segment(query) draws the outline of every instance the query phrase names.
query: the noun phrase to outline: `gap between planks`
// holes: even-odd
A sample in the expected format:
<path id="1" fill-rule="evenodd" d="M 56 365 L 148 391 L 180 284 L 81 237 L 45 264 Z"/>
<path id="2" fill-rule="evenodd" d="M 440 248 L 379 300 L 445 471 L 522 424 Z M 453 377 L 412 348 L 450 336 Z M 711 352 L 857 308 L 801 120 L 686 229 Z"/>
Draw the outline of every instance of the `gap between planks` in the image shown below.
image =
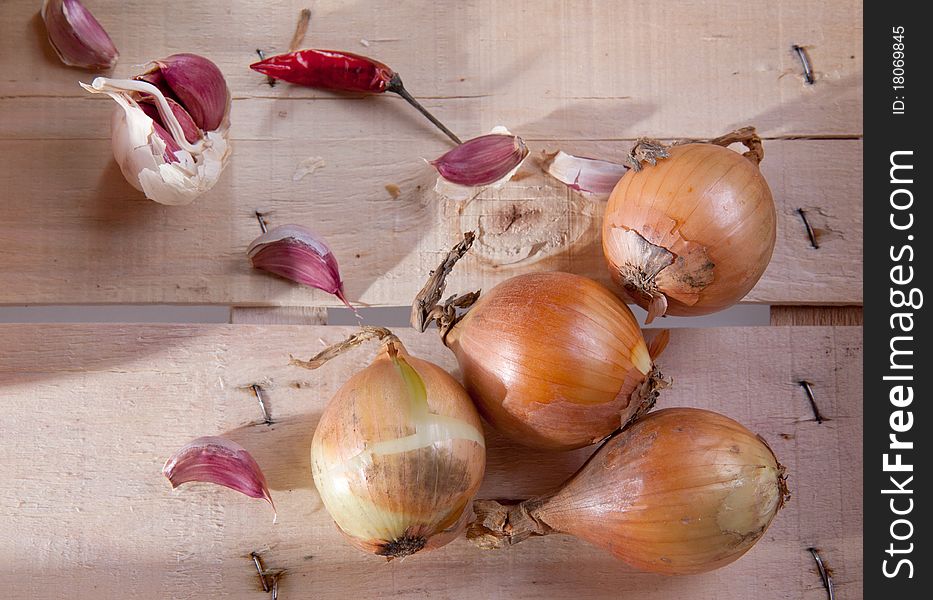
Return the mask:
<path id="1" fill-rule="evenodd" d="M 249 324 L 256 325 L 260 324 L 291 325 L 327 325 L 327 307 L 294 306 L 290 307 L 264 306 L 232 306 L 230 312 L 230 324 Z"/>

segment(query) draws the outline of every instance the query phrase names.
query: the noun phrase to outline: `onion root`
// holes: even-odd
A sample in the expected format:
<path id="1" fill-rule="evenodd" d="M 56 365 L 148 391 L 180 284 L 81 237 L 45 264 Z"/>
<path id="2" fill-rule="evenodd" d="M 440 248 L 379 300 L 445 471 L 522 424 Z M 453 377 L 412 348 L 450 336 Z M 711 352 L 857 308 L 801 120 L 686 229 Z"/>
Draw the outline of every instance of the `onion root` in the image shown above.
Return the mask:
<path id="1" fill-rule="evenodd" d="M 476 500 L 473 504 L 473 509 L 476 519 L 468 526 L 466 538 L 480 548 L 488 550 L 516 544 L 532 536 L 543 536 L 555 532 L 552 528 L 534 516 L 534 510 L 540 503 L 536 501 L 492 500 Z"/>

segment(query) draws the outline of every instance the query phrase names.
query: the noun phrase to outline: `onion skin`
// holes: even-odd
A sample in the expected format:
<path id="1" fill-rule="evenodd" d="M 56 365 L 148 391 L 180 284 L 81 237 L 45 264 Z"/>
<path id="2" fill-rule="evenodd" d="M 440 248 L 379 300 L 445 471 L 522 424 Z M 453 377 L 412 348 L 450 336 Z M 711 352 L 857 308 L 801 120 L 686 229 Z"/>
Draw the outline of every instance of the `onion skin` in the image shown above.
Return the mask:
<path id="1" fill-rule="evenodd" d="M 460 535 L 470 515 L 469 504 L 482 482 L 485 465 L 485 450 L 480 419 L 463 387 L 445 371 L 432 363 L 412 357 L 395 338 L 387 343 L 371 365 L 355 374 L 337 393 L 325 410 L 315 432 L 311 451 L 312 473 L 323 502 L 342 533 L 356 548 L 391 559 L 439 547 Z M 400 374 L 409 367 L 410 381 Z"/>
<path id="2" fill-rule="evenodd" d="M 603 439 L 635 415 L 644 404 L 632 394 L 654 374 L 652 361 L 636 319 L 624 302 L 594 280 L 567 273 L 553 272 L 526 274 L 509 279 L 482 296 L 445 336 L 445 342 L 457 357 L 467 389 L 482 414 L 495 428 L 523 445 L 539 448 L 567 450 L 586 446 Z"/>
<path id="3" fill-rule="evenodd" d="M 740 424 L 712 411 L 687 408 L 657 410 L 643 417 L 604 444 L 578 472 L 555 494 L 508 507 L 493 501 L 476 501 L 474 509 L 479 517 L 467 534 L 480 545 L 493 546 L 519 542 L 531 536 L 565 532 L 606 550 L 639 570 L 669 574 L 692 574 L 713 570 L 731 563 L 747 552 L 763 535 L 788 496 L 783 468 L 765 442 Z"/>
<path id="4" fill-rule="evenodd" d="M 650 320 L 663 313 L 681 316 L 709 314 L 731 306 L 743 298 L 757 283 L 770 261 L 776 238 L 776 213 L 770 189 L 755 162 L 729 149 L 710 143 L 694 143 L 670 147 L 670 156 L 638 170 L 631 170 L 623 176 L 609 198 L 603 225 L 603 250 L 614 280 L 621 285 L 637 304 L 649 311 Z M 648 243 L 639 248 L 640 239 L 627 232 L 632 232 Z"/>

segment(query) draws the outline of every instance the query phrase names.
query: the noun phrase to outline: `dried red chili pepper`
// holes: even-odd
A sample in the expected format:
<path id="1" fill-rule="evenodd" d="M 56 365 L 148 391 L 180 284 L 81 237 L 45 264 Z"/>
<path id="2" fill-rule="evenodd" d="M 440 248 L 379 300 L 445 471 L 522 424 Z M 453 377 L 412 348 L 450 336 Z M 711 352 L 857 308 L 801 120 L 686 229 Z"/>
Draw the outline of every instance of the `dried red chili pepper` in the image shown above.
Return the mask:
<path id="1" fill-rule="evenodd" d="M 309 87 L 345 91 L 380 93 L 385 92 L 388 84 L 395 73 L 387 66 L 372 59 L 351 53 L 317 49 L 306 49 L 298 51 L 272 56 L 251 65 L 250 68 L 266 75 L 292 83 Z"/>
<path id="2" fill-rule="evenodd" d="M 251 69 L 270 77 L 296 84 L 314 88 L 353 92 L 376 93 L 392 92 L 399 95 L 418 110 L 457 144 L 461 143 L 460 139 L 416 101 L 404 87 L 400 76 L 388 66 L 370 58 L 347 52 L 317 49 L 305 49 L 269 57 L 251 65 Z"/>

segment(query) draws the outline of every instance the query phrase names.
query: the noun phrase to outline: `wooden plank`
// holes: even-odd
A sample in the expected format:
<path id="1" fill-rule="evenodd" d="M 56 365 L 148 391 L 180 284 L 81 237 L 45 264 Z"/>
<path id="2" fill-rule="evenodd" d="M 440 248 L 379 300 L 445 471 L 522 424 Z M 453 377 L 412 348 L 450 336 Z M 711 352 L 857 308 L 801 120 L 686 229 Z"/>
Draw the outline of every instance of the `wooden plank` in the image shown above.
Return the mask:
<path id="1" fill-rule="evenodd" d="M 0 535 L 0 585 L 12 597 L 46 598 L 263 597 L 248 554 L 261 551 L 267 567 L 288 569 L 281 583 L 281 597 L 352 598 L 364 597 L 524 599 L 578 597 L 824 599 L 826 595 L 806 547 L 818 546 L 834 573 L 838 598 L 859 598 L 862 594 L 861 332 L 860 328 L 774 327 L 675 330 L 661 365 L 676 381 L 659 402 L 662 406 L 701 406 L 725 413 L 764 435 L 789 470 L 792 499 L 761 542 L 736 564 L 706 575 L 672 578 L 635 573 L 607 555 L 573 538 L 558 536 L 530 540 L 508 551 L 485 553 L 459 539 L 437 552 L 388 563 L 356 551 L 341 539 L 313 490 L 307 451 L 318 415 L 335 390 L 375 352 L 364 348 L 312 373 L 288 366 L 288 354 L 307 355 L 351 332 L 351 328 L 279 326 L 81 326 L 4 325 L 0 327 L 0 391 L 10 409 L 0 412 L 0 460 L 10 484 L 0 488 L 0 510 L 6 535 Z M 159 471 L 166 456 L 194 436 L 223 433 L 250 448 L 268 476 L 280 514 L 275 525 L 267 506 L 222 489 L 200 484 L 172 492 Z M 519 497 L 547 491 L 573 472 L 589 452 L 545 453 L 518 448 L 489 432 L 488 471 L 481 495 Z M 411 352 L 454 370 L 454 359 L 433 335 L 399 331 Z M 262 384 L 275 425 L 261 425 L 259 409 L 247 386 L 257 382 Z M 826 421 L 817 425 L 798 381 L 809 380 Z"/>
<path id="2" fill-rule="evenodd" d="M 0 222 L 0 256 L 7 257 L 0 278 L 0 304 L 43 303 L 178 303 L 303 306 L 340 306 L 335 298 L 251 269 L 244 252 L 259 230 L 253 210 L 264 210 L 272 224 L 294 222 L 313 227 L 327 239 L 339 261 L 348 297 L 362 306 L 408 305 L 442 255 L 465 229 L 476 229 L 479 239 L 450 282 L 453 289 L 488 289 L 500 280 L 531 270 L 568 270 L 609 282 L 598 239 L 602 203 L 583 199 L 544 175 L 533 161 L 523 168 L 522 178 L 503 189 L 464 203 L 442 201 L 433 191 L 433 170 L 421 159 L 442 149 L 426 152 L 413 141 L 360 142 L 313 136 L 299 140 L 238 141 L 232 163 L 215 189 L 189 207 L 165 207 L 146 200 L 130 188 L 111 159 L 107 140 L 0 140 L 0 187 L 18 191 L 5 197 L 5 217 Z M 836 140 L 767 141 L 763 170 L 773 190 L 779 216 L 778 240 L 771 266 L 745 301 L 772 304 L 861 304 L 862 296 L 861 142 Z M 551 142 L 531 143 L 533 150 L 558 149 L 616 158 L 629 150 L 630 142 Z M 327 166 L 300 181 L 292 181 L 296 164 L 310 156 L 323 156 Z M 811 225 L 821 232 L 819 250 L 811 247 L 797 209 L 805 208 Z M 304 123 L 320 118 L 289 103 L 287 109 Z M 293 126 L 283 117 L 271 132 L 288 136 Z M 402 189 L 395 199 L 383 187 L 391 182 Z M 328 107 L 353 110 L 347 103 L 327 103 Z M 85 104 L 107 106 L 87 99 Z"/>
<path id="3" fill-rule="evenodd" d="M 863 311 L 861 306 L 845 306 L 835 307 L 813 306 L 771 306 L 770 311 L 770 325 L 780 325 L 838 326 L 863 326 Z"/>
<path id="4" fill-rule="evenodd" d="M 123 181 L 108 152 L 110 100 L 85 94 L 75 83 L 92 75 L 62 66 L 48 47 L 35 1 L 14 0 L 0 4 L 0 53 L 5 73 L 0 88 L 0 185 L 8 191 L 0 233 L 0 255 L 8 266 L 0 275 L 0 303 L 213 303 L 239 305 L 337 306 L 331 297 L 249 271 L 242 253 L 257 229 L 249 216 L 257 206 L 269 210 L 274 221 L 312 224 L 328 237 L 342 263 L 349 297 L 365 306 L 407 305 L 441 252 L 463 227 L 483 227 L 476 258 L 461 269 L 463 287 L 490 286 L 508 275 L 532 269 L 566 269 L 606 279 L 596 242 L 599 206 L 580 200 L 538 174 L 465 206 L 441 202 L 431 191 L 431 173 L 423 162 L 448 148 L 446 140 L 396 97 L 346 97 L 284 85 L 272 88 L 247 68 L 258 47 L 272 53 L 284 49 L 304 0 L 165 2 L 95 0 L 92 9 L 110 31 L 123 55 L 114 74 L 125 77 L 146 60 L 182 50 L 200 52 L 216 60 L 228 76 L 233 96 L 234 156 L 218 188 L 191 207 L 161 207 L 145 201 Z M 619 158 L 636 136 L 708 137 L 751 122 L 771 139 L 764 168 L 780 204 L 781 232 L 774 263 L 748 302 L 847 304 L 861 303 L 861 224 L 861 142 L 810 138 L 849 138 L 861 135 L 861 2 L 802 0 L 791 10 L 767 0 L 662 3 L 567 1 L 544 10 L 538 2 L 394 2 L 379 0 L 365 5 L 316 3 L 307 43 L 368 53 L 393 65 L 427 106 L 463 136 L 477 135 L 502 122 L 525 137 L 535 149 L 559 149 Z M 818 253 L 803 245 L 794 211 L 803 206 L 828 239 Z M 818 76 L 816 85 L 805 85 L 792 44 L 806 45 Z M 296 164 L 311 155 L 325 158 L 326 168 L 295 183 Z M 397 200 L 384 190 L 390 182 L 402 188 Z"/>
<path id="5" fill-rule="evenodd" d="M 399 70 L 414 95 L 424 98 L 456 132 L 482 132 L 503 121 L 533 139 L 603 139 L 644 135 L 702 137 L 754 121 L 768 136 L 861 133 L 862 37 L 862 4 L 856 0 L 801 0 L 789 6 L 764 0 L 693 0 L 647 6 L 635 0 L 612 2 L 571 0 L 544 8 L 536 0 L 459 2 L 452 0 L 405 2 L 379 0 L 362 4 L 275 0 L 265 2 L 96 0 L 88 4 L 110 33 L 122 55 L 115 72 L 119 77 L 134 74 L 137 65 L 179 51 L 200 52 L 217 62 L 227 76 L 235 99 L 282 99 L 335 98 L 332 94 L 284 86 L 270 87 L 246 66 L 256 60 L 256 47 L 270 54 L 286 50 L 300 8 L 312 5 L 313 15 L 306 44 L 370 54 Z M 0 56 L 4 56 L 0 97 L 50 98 L 83 96 L 75 80 L 90 77 L 82 71 L 63 67 L 49 47 L 34 0 L 9 0 L 0 5 Z M 412 112 L 399 119 L 389 102 L 346 102 L 360 107 L 360 119 L 320 119 L 323 126 L 361 140 L 384 127 L 393 140 L 420 129 L 425 139 L 431 136 Z M 792 44 L 806 45 L 816 74 L 817 85 L 806 86 Z"/>

